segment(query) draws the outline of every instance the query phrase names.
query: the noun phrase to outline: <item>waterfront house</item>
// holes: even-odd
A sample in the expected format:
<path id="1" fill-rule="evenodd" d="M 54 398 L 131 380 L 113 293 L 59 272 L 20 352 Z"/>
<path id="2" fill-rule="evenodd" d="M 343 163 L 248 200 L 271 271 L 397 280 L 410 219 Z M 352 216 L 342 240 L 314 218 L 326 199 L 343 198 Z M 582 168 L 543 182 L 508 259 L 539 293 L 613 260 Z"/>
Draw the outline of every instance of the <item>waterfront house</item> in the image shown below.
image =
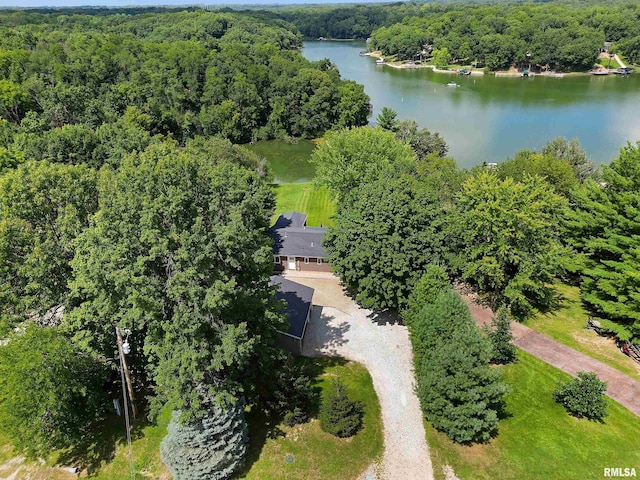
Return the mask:
<path id="1" fill-rule="evenodd" d="M 327 228 L 306 226 L 307 214 L 296 212 L 288 212 L 280 215 L 274 225 L 269 232 L 274 242 L 274 271 L 278 272 L 285 271 L 302 271 L 329 272 L 328 256 L 321 243 Z"/>

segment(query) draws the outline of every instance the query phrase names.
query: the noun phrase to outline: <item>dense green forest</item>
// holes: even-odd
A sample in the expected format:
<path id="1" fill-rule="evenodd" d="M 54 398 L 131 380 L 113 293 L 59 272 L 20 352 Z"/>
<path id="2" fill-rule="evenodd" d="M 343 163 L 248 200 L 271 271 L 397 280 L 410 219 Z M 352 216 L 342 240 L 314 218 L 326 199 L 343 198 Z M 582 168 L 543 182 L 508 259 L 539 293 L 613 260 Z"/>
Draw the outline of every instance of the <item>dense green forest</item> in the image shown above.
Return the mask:
<path id="1" fill-rule="evenodd" d="M 310 63 L 297 51 L 302 41 L 293 27 L 281 21 L 262 22 L 250 17 L 231 13 L 189 12 L 131 15 L 49 15 L 22 12 L 0 14 L 0 113 L 4 119 L 0 143 L 2 164 L 6 165 L 26 159 L 47 159 L 58 162 L 85 163 L 98 166 L 106 162 L 117 163 L 124 152 L 142 149 L 157 140 L 156 135 L 173 137 L 181 143 L 197 135 L 218 136 L 242 143 L 257 139 L 289 136 L 316 137 L 331 127 L 366 124 L 368 112 L 368 99 L 361 86 L 340 79 L 339 73 L 326 62 Z"/>
<path id="2" fill-rule="evenodd" d="M 524 3 L 484 4 L 419 4 L 413 3 L 333 8 L 323 7 L 278 12 L 277 16 L 295 24 L 306 37 L 351 38 L 373 38 L 370 47 L 387 55 L 397 55 L 397 59 L 414 59 L 426 47 L 441 50 L 446 48 L 451 61 L 475 62 L 492 70 L 503 69 L 515 64 L 547 66 L 561 70 L 586 70 L 592 67 L 605 41 L 616 42 L 615 48 L 634 64 L 640 60 L 640 11 L 636 4 L 615 3 L 603 6 L 571 2 L 557 3 Z"/>

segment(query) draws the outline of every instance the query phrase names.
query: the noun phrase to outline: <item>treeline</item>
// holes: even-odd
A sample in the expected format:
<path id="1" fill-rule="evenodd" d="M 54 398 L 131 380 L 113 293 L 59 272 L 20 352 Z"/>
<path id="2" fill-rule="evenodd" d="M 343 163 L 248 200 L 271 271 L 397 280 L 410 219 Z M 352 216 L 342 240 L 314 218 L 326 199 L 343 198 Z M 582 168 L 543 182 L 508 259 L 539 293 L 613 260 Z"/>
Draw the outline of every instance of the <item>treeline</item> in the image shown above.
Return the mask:
<path id="1" fill-rule="evenodd" d="M 302 43 L 294 27 L 281 21 L 260 21 L 246 15 L 197 11 L 155 14 L 98 16 L 86 15 L 59 16 L 21 12 L 0 14 L 0 75 L 0 114 L 4 119 L 0 144 L 4 164 L 30 159 L 46 159 L 97 166 L 106 162 L 117 163 L 123 152 L 142 149 L 154 142 L 157 135 L 174 137 L 181 144 L 196 136 L 217 136 L 239 142 L 278 137 L 315 137 L 335 126 L 364 125 L 367 121 L 369 99 L 361 86 L 340 79 L 338 71 L 326 62 L 309 63 L 297 50 Z"/>
<path id="2" fill-rule="evenodd" d="M 367 39 L 375 29 L 384 25 L 391 25 L 402 21 L 404 17 L 417 15 L 422 7 L 418 4 L 405 2 L 382 5 L 328 6 L 308 6 L 269 10 L 268 14 L 273 17 L 282 19 L 295 25 L 300 31 L 304 37 L 314 39 L 321 37 L 337 39 Z"/>
<path id="3" fill-rule="evenodd" d="M 446 50 L 450 62 L 476 63 L 492 70 L 508 68 L 512 65 L 547 67 L 560 70 L 586 70 L 592 67 L 605 40 L 615 42 L 615 48 L 633 63 L 640 61 L 640 12 L 637 5 L 617 2 L 605 6 L 570 2 L 530 2 L 493 5 L 479 3 L 415 4 L 398 4 L 363 6 L 304 8 L 274 11 L 273 15 L 295 24 L 305 37 L 352 38 L 372 38 L 371 48 L 381 50 L 385 56 L 397 55 L 399 60 L 416 59 L 425 46 L 439 50 Z"/>
<path id="4" fill-rule="evenodd" d="M 371 48 L 380 50 L 386 55 L 397 55 L 399 59 L 415 59 L 417 54 L 427 45 L 438 50 L 446 49 L 452 62 L 475 63 L 493 70 L 508 68 L 512 65 L 529 65 L 564 70 L 586 70 L 592 67 L 605 41 L 619 41 L 637 36 L 640 32 L 637 21 L 639 12 L 636 6 L 579 9 L 551 4 L 511 4 L 498 6 L 480 6 L 472 5 L 436 7 L 425 7 L 419 16 L 405 19 L 400 23 L 373 31 Z M 626 52 L 621 42 L 621 51 Z"/>
<path id="5" fill-rule="evenodd" d="M 479 166 L 469 171 L 458 170 L 437 133 L 407 129 L 411 122 L 396 120 L 394 112 L 385 108 L 378 118 L 380 129 L 363 128 L 331 133 L 314 154 L 318 181 L 328 186 L 339 197 L 335 225 L 327 234 L 325 241 L 334 269 L 365 306 L 372 308 L 404 308 L 410 293 L 429 264 L 443 265 L 451 277 L 469 282 L 496 307 L 506 307 L 512 316 L 525 317 L 537 308 L 547 308 L 553 304 L 553 282 L 558 279 L 581 283 L 584 299 L 595 314 L 610 321 L 606 324 L 624 338 L 640 334 L 633 276 L 628 273 L 634 266 L 634 233 L 637 171 L 640 167 L 640 147 L 624 147 L 619 157 L 599 173 L 576 140 L 554 139 L 539 151 L 523 151 L 494 169 Z"/>

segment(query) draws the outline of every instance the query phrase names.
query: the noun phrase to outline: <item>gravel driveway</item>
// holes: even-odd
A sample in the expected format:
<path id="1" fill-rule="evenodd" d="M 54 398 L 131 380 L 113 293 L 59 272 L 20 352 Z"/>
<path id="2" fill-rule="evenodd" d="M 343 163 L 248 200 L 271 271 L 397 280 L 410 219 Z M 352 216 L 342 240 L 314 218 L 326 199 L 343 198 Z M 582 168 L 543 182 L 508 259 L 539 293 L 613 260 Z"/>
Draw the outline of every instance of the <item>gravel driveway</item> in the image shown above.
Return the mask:
<path id="1" fill-rule="evenodd" d="M 414 392 L 414 382 L 411 345 L 406 327 L 395 323 L 392 317 L 383 315 L 379 316 L 361 307 L 344 295 L 338 280 L 334 277 L 325 275 L 320 278 L 310 278 L 297 275 L 286 275 L 291 280 L 311 287 L 316 290 L 314 297 L 314 312 L 306 333 L 303 353 L 308 356 L 340 356 L 362 363 L 368 369 L 380 402 L 384 429 L 384 452 L 381 465 L 371 467 L 364 478 L 384 480 L 433 480 L 433 473 L 418 399 Z"/>

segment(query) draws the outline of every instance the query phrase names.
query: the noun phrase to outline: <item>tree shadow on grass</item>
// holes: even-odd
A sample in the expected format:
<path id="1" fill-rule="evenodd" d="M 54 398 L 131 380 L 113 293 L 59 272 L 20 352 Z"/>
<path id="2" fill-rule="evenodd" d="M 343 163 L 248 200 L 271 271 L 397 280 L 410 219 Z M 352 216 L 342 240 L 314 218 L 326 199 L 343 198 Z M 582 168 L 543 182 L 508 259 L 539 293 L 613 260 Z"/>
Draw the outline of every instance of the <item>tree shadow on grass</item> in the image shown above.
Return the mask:
<path id="1" fill-rule="evenodd" d="M 543 314 L 551 314 L 563 308 L 564 304 L 565 306 L 566 297 L 559 292 L 554 288 L 549 288 L 548 292 L 541 300 L 536 302 L 531 302 L 535 310 Z"/>
<path id="2" fill-rule="evenodd" d="M 245 478 L 259 459 L 267 440 L 285 436 L 286 432 L 281 428 L 282 422 L 282 417 L 269 415 L 266 411 L 258 406 L 253 406 L 245 415 L 249 428 L 249 442 L 243 465 L 232 478 L 237 479 Z M 321 403 L 321 387 L 319 386 L 320 378 L 328 368 L 344 365 L 349 362 L 341 357 L 297 357 L 295 363 L 300 369 L 300 374 L 308 377 L 314 385 L 313 389 L 315 394 L 308 406 L 309 419 L 318 417 Z"/>
<path id="3" fill-rule="evenodd" d="M 108 463 L 114 459 L 117 445 L 127 443 L 125 420 L 123 416 L 118 416 L 114 413 L 107 416 L 100 422 L 84 437 L 84 441 L 72 448 L 64 451 L 58 456 L 56 464 L 77 467 L 82 470 L 86 469 L 89 476 L 95 474 L 103 463 Z M 131 435 L 132 441 L 141 438 L 143 428 L 149 424 L 146 412 L 140 411 L 136 419 L 131 418 Z"/>

